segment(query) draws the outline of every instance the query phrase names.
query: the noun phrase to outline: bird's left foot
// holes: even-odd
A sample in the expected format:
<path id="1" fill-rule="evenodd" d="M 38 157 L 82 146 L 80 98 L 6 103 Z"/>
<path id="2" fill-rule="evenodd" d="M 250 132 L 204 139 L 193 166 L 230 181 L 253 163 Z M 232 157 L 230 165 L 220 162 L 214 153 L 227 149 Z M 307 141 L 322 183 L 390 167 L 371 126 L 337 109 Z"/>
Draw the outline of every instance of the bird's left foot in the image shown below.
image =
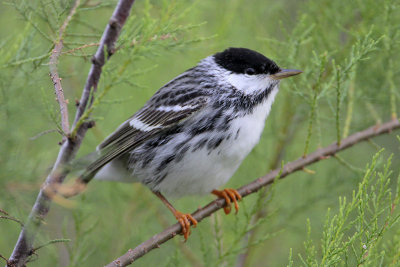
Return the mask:
<path id="1" fill-rule="evenodd" d="M 238 212 L 239 208 L 237 201 L 240 201 L 242 198 L 238 191 L 234 189 L 230 188 L 226 188 L 228 189 L 220 190 L 213 190 L 211 193 L 219 197 L 220 198 L 224 198 L 226 202 L 226 207 L 225 205 L 224 210 L 225 214 L 229 214 L 231 211 L 231 205 L 232 201 L 234 203 L 235 211 L 236 211 L 235 214 Z"/>

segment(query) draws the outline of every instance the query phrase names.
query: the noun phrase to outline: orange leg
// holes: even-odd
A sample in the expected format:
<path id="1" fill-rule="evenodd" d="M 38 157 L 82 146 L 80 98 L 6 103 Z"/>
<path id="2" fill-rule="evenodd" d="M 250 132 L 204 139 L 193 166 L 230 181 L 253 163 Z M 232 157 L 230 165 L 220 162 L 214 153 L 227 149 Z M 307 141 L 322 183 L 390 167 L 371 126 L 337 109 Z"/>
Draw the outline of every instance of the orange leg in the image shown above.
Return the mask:
<path id="1" fill-rule="evenodd" d="M 193 218 L 191 214 L 184 214 L 176 210 L 168 200 L 159 192 L 153 192 L 156 196 L 160 198 L 163 203 L 164 203 L 173 214 L 180 224 L 182 228 L 182 234 L 184 235 L 185 241 L 186 242 L 191 232 L 190 229 L 191 223 L 195 228 L 198 223 L 196 219 Z"/>
<path id="2" fill-rule="evenodd" d="M 237 201 L 240 201 L 242 198 L 240 194 L 239 194 L 237 190 L 230 188 L 225 189 L 220 191 L 218 190 L 213 190 L 211 193 L 219 197 L 220 198 L 224 198 L 226 202 L 226 207 L 225 205 L 224 210 L 225 214 L 229 214 L 231 211 L 231 203 L 233 202 L 234 204 L 236 213 L 238 212 L 239 208 Z"/>

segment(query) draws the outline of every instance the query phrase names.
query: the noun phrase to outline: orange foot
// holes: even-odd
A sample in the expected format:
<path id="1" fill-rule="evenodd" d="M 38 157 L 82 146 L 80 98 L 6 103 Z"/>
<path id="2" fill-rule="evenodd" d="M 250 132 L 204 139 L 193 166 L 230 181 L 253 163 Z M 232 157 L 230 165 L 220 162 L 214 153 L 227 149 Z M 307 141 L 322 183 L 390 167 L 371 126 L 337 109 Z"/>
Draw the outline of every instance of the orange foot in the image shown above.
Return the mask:
<path id="1" fill-rule="evenodd" d="M 191 224 L 190 221 L 192 222 L 194 228 L 195 227 L 196 227 L 198 223 L 196 219 L 193 218 L 191 214 L 184 214 L 178 211 L 176 211 L 175 210 L 174 215 L 180 224 L 182 228 L 182 234 L 184 235 L 185 241 L 186 242 L 191 232 L 190 229 Z"/>
<path id="2" fill-rule="evenodd" d="M 184 235 L 185 241 L 186 242 L 190 234 L 190 230 L 191 222 L 195 228 L 198 223 L 197 220 L 193 218 L 191 214 L 184 214 L 176 210 L 168 200 L 159 192 L 153 192 L 168 208 L 173 214 L 180 224 L 182 228 L 182 234 Z"/>
<path id="3" fill-rule="evenodd" d="M 213 190 L 211 193 L 219 197 L 220 198 L 224 198 L 226 202 L 226 207 L 225 205 L 224 210 L 225 214 L 229 214 L 231 211 L 231 203 L 233 202 L 235 207 L 236 213 L 238 212 L 239 208 L 237 201 L 240 201 L 242 198 L 240 194 L 239 194 L 237 190 L 230 188 L 225 189 L 220 191 L 218 190 Z"/>

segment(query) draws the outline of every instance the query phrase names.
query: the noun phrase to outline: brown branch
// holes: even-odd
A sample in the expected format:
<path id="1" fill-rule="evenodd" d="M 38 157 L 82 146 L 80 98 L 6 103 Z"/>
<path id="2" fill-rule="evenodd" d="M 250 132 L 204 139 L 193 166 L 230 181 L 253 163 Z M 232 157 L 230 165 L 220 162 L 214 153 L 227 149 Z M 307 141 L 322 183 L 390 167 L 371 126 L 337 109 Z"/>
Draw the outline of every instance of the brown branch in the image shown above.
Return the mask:
<path id="1" fill-rule="evenodd" d="M 66 137 L 69 133 L 69 126 L 68 109 L 61 83 L 61 79 L 58 74 L 57 65 L 59 55 L 60 56 L 63 45 L 62 38 L 56 44 L 51 54 L 50 59 L 49 65 L 50 71 L 50 76 L 53 82 L 56 96 L 58 102 L 60 107 L 61 121 L 61 127 L 64 134 Z"/>
<path id="2" fill-rule="evenodd" d="M 7 258 L 0 254 L 0 259 L 1 257 L 4 261 L 5 259 L 6 264 L 10 263 L 9 262 Z"/>
<path id="3" fill-rule="evenodd" d="M 295 111 L 291 109 L 291 101 L 288 101 L 285 103 L 283 116 L 285 118 L 285 122 L 279 135 L 282 138 L 278 138 L 278 142 L 273 151 L 275 151 L 274 155 L 269 165 L 269 169 L 273 169 L 277 168 L 281 166 L 284 155 L 286 148 L 292 141 L 296 132 L 296 129 L 299 125 L 299 121 L 295 116 Z M 236 267 L 248 266 L 247 265 L 248 258 L 252 250 L 256 248 L 256 246 L 246 246 L 243 252 L 237 256 L 236 263 Z M 267 216 L 268 205 L 262 205 L 252 217 L 251 220 L 251 224 Z M 260 225 L 247 232 L 243 239 L 246 244 L 252 244 L 254 241 L 260 228 Z M 260 201 L 265 202 L 266 198 L 269 192 L 264 186 L 264 189 L 260 196 Z"/>
<path id="4" fill-rule="evenodd" d="M 334 143 L 326 147 L 318 149 L 312 153 L 295 161 L 288 163 L 281 169 L 276 169 L 270 172 L 266 175 L 257 179 L 250 183 L 239 188 L 238 191 L 243 197 L 245 197 L 256 192 L 262 188 L 272 183 L 276 177 L 280 174 L 279 179 L 282 179 L 292 173 L 303 169 L 307 166 L 319 161 L 327 158 L 356 144 L 369 139 L 392 131 L 400 128 L 400 124 L 398 120 L 392 120 L 381 125 L 373 126 L 352 135 L 342 140 L 340 145 Z M 181 228 L 180 224 L 176 223 L 133 249 L 129 249 L 127 253 L 110 263 L 106 267 L 126 266 L 132 263 L 152 250 L 171 239 L 181 232 Z M 216 199 L 192 214 L 193 217 L 199 222 L 225 206 L 225 199 Z"/>
<path id="5" fill-rule="evenodd" d="M 57 67 L 58 59 L 61 53 L 63 46 L 63 36 L 68 25 L 76 11 L 80 3 L 80 0 L 76 0 L 63 24 L 59 30 L 59 35 L 54 48 L 51 53 L 50 58 L 49 66 L 50 70 L 50 76 L 53 82 L 55 90 L 56 97 L 60 107 L 61 121 L 61 126 L 65 136 L 69 135 L 69 130 L 70 128 L 69 123 L 67 103 L 65 99 L 64 94 L 61 83 L 61 78 L 59 77 Z"/>
<path id="6" fill-rule="evenodd" d="M 78 128 L 73 130 L 77 133 L 73 138 L 67 138 L 61 147 L 56 161 L 51 171 L 41 189 L 37 197 L 36 201 L 24 226 L 21 231 L 17 242 L 7 264 L 10 267 L 16 267 L 25 266 L 33 248 L 33 243 L 40 226 L 50 210 L 51 198 L 45 193 L 57 188 L 53 185 L 61 184 L 66 176 L 67 172 L 64 166 L 72 160 L 75 156 L 87 131 L 91 127 L 92 123 L 83 123 Z M 105 62 L 104 55 L 104 48 L 107 48 L 109 58 L 113 54 L 116 41 L 125 22 L 130 13 L 134 0 L 119 0 L 119 1 L 101 39 L 99 47 L 92 61 L 92 66 L 90 71 L 82 94 L 81 101 L 75 116 L 74 127 L 88 106 L 90 92 L 96 89 L 101 73 L 101 69 Z M 59 31 L 64 32 L 70 19 L 69 15 Z"/>
<path id="7" fill-rule="evenodd" d="M 4 210 L 0 208 L 0 213 L 2 213 L 8 216 L 10 215 Z"/>
<path id="8" fill-rule="evenodd" d="M 89 100 L 90 95 L 97 90 L 98 83 L 102 70 L 102 68 L 105 63 L 105 49 L 107 52 L 107 60 L 114 54 L 115 50 L 115 43 L 119 36 L 120 31 L 126 20 L 129 15 L 131 7 L 133 4 L 134 0 L 120 0 L 109 22 L 101 39 L 100 44 L 95 54 L 92 59 L 92 66 L 89 72 L 89 75 L 77 110 L 74 123 L 75 127 L 85 111 L 88 104 L 88 101 L 93 102 L 93 97 Z"/>

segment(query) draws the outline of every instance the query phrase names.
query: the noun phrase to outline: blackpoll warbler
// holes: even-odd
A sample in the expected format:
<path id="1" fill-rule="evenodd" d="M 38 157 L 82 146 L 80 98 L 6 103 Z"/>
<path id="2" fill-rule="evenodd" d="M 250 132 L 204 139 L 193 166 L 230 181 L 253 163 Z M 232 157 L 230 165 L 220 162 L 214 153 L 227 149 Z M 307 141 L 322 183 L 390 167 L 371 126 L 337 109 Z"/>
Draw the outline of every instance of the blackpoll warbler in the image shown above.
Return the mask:
<path id="1" fill-rule="evenodd" d="M 237 212 L 238 207 L 237 202 L 242 197 L 235 189 L 216 190 L 229 180 L 244 159 L 259 141 L 266 119 L 278 90 L 280 79 L 299 74 L 300 70 L 287 70 L 279 68 L 276 63 L 257 52 L 243 48 L 231 48 L 203 59 L 197 66 L 186 71 L 159 89 L 142 108 L 120 126 L 98 146 L 99 156 L 80 177 L 79 181 L 85 183 L 92 179 L 111 180 L 125 182 L 140 182 L 149 187 L 167 206 L 173 213 L 181 225 L 186 240 L 190 233 L 190 224 L 196 225 L 197 221 L 189 214 L 184 214 L 176 210 L 163 196 L 179 197 L 184 195 L 212 193 L 226 199 L 225 213 L 230 213 L 232 201 Z"/>

